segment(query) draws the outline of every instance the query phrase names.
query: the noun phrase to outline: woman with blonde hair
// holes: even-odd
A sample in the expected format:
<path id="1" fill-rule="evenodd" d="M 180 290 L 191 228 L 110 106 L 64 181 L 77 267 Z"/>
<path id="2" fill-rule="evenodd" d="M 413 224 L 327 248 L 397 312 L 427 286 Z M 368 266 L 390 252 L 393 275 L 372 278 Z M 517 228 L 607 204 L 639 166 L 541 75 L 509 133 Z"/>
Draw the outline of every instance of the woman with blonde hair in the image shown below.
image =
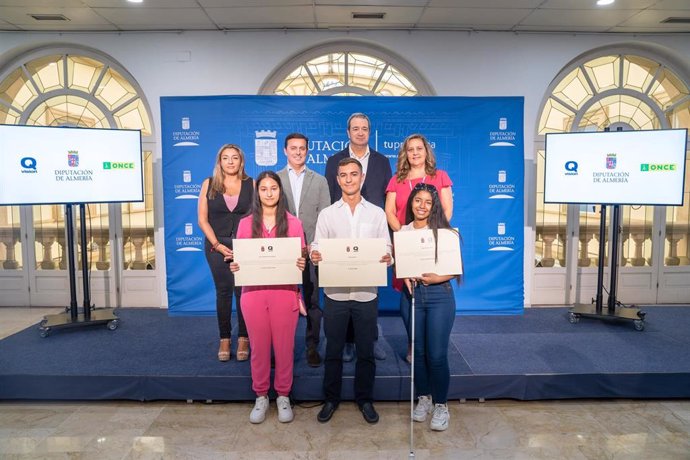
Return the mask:
<path id="1" fill-rule="evenodd" d="M 253 198 L 253 181 L 244 171 L 245 162 L 244 155 L 240 147 L 234 144 L 225 144 L 220 148 L 216 157 L 213 175 L 203 182 L 198 203 L 198 223 L 206 237 L 205 244 L 205 255 L 213 277 L 216 293 L 216 307 L 220 337 L 218 360 L 224 362 L 231 359 L 231 330 L 232 298 L 234 293 L 238 322 L 238 344 L 236 355 L 238 361 L 248 360 L 249 354 L 249 342 L 246 326 L 240 306 L 241 289 L 234 286 L 234 276 L 224 259 L 232 257 L 232 240 L 236 234 L 240 219 L 250 212 Z"/>

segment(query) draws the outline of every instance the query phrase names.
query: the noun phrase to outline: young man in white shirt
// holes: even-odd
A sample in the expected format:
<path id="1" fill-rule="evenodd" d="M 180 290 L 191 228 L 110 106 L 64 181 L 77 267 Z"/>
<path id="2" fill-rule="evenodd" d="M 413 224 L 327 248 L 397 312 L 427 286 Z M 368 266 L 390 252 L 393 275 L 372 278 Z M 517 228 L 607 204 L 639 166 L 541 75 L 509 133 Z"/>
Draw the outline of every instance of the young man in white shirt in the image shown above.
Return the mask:
<path id="1" fill-rule="evenodd" d="M 357 358 L 355 374 L 355 399 L 367 423 L 378 423 L 379 417 L 373 405 L 373 391 L 376 367 L 374 355 L 374 341 L 377 336 L 377 312 L 378 300 L 376 287 L 358 287 L 354 288 L 324 288 L 325 300 L 323 315 L 324 329 L 327 341 L 325 362 L 324 383 L 325 403 L 317 417 L 318 421 L 324 423 L 330 420 L 340 402 L 342 383 L 343 352 L 348 324 L 351 318 L 354 326 Z M 361 163 L 357 159 L 346 157 L 338 163 L 337 180 L 342 192 L 342 198 L 322 211 L 318 217 L 315 236 L 311 249 L 311 260 L 315 265 L 323 260 L 319 248 L 319 240 L 331 238 L 381 238 L 387 241 L 387 253 L 382 255 L 381 263 L 392 264 L 390 236 L 385 215 L 382 209 L 363 198 L 361 192 L 361 184 L 364 179 Z"/>

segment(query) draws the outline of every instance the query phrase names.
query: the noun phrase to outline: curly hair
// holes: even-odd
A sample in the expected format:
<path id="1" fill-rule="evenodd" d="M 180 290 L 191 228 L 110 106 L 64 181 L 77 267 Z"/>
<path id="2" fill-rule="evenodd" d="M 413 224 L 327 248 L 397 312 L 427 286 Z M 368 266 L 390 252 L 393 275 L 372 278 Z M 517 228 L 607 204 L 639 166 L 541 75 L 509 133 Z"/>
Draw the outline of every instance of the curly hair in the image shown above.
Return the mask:
<path id="1" fill-rule="evenodd" d="M 435 248 L 435 261 L 438 262 L 438 229 L 447 229 L 459 234 L 450 224 L 443 210 L 440 198 L 437 189 L 434 185 L 425 183 L 418 183 L 413 188 L 406 205 L 406 224 L 411 223 L 414 219 L 413 207 L 414 199 L 420 192 L 424 191 L 429 193 L 432 198 L 432 203 L 427 222 L 428 227 L 432 230 L 434 236 Z"/>
<path id="2" fill-rule="evenodd" d="M 436 174 L 436 159 L 432 148 L 428 140 L 421 134 L 416 133 L 408 136 L 404 141 L 399 151 L 397 160 L 396 173 L 397 182 L 403 182 L 407 177 L 411 168 L 407 156 L 407 151 L 410 141 L 416 139 L 420 139 L 423 143 L 426 151 L 425 166 L 425 173 L 430 176 L 434 177 Z"/>

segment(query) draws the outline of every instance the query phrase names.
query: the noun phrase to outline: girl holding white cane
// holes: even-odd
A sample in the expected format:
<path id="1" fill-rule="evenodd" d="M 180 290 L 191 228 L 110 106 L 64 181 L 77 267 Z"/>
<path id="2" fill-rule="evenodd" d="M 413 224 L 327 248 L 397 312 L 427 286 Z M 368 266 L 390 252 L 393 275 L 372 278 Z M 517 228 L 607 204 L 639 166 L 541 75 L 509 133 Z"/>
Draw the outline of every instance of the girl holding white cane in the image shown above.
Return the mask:
<path id="1" fill-rule="evenodd" d="M 456 275 L 447 275 L 441 276 L 434 273 L 426 273 L 417 279 L 404 279 L 405 287 L 401 295 L 401 312 L 406 323 L 410 324 L 409 316 L 411 313 L 412 293 L 414 289 L 414 335 L 414 380 L 418 401 L 413 413 L 413 420 L 419 422 L 426 421 L 428 414 L 432 414 L 430 426 L 433 431 L 443 431 L 448 428 L 449 418 L 447 399 L 450 377 L 448 358 L 448 349 L 451 330 L 455 319 L 455 299 L 450 281 Z M 407 202 L 406 224 L 399 231 L 406 231 L 418 229 L 432 229 L 436 245 L 438 229 L 448 229 L 454 231 L 444 213 L 437 189 L 432 184 L 418 183 L 413 189 Z M 438 247 L 436 247 L 436 257 L 438 257 Z"/>

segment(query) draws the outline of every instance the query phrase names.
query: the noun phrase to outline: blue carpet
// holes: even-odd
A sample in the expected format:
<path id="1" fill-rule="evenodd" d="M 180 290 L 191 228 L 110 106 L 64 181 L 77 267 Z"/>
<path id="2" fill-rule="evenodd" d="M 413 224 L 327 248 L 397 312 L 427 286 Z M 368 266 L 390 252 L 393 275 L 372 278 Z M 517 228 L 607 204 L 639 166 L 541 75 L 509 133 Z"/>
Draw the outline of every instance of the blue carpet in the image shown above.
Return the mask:
<path id="1" fill-rule="evenodd" d="M 577 324 L 568 323 L 568 308 L 531 308 L 520 316 L 458 316 L 454 325 L 449 353 L 451 372 L 450 398 L 493 398 L 544 399 L 586 397 L 690 397 L 690 306 L 655 306 L 647 308 L 646 329 L 642 332 L 635 331 L 629 322 L 607 322 L 584 318 Z M 48 338 L 40 338 L 36 325 L 0 341 L 0 399 L 187 399 L 252 400 L 249 362 L 217 362 L 217 325 L 214 317 L 169 317 L 166 310 L 123 308 L 116 311 L 121 325 L 114 332 L 100 326 L 54 330 Z M 376 400 L 403 400 L 409 397 L 409 366 L 404 360 L 407 340 L 402 322 L 398 317 L 380 317 L 384 335 L 380 342 L 388 355 L 387 360 L 377 361 Z M 294 398 L 301 400 L 322 400 L 321 384 L 324 367 L 308 368 L 304 356 L 304 319 L 300 319 L 296 336 Z M 343 399 L 353 399 L 354 363 L 344 363 Z"/>

